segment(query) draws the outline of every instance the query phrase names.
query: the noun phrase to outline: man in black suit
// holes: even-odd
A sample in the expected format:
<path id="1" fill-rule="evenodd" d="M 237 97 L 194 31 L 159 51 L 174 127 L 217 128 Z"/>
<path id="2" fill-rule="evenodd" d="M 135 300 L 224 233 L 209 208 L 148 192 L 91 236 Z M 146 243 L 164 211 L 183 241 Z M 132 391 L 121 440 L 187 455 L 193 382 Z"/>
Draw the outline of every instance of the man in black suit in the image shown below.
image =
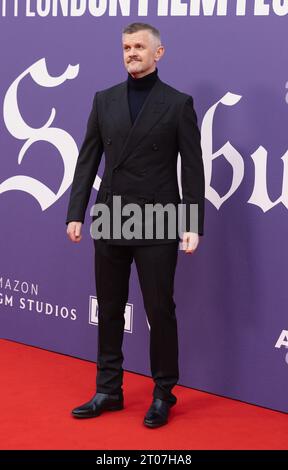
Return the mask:
<path id="1" fill-rule="evenodd" d="M 109 208 L 111 221 L 115 215 L 114 198 L 122 198 L 121 204 L 136 204 L 142 209 L 149 205 L 161 204 L 176 207 L 181 201 L 187 223 L 179 238 L 179 231 L 172 236 L 168 229 L 167 217 L 159 218 L 163 232 L 160 237 L 154 231 L 152 237 L 141 237 L 114 236 L 109 233 L 100 237 L 92 229 L 95 251 L 95 275 L 98 306 L 98 322 L 97 392 L 91 400 L 71 411 L 74 417 L 83 418 L 98 416 L 104 411 L 123 409 L 122 370 L 123 357 L 122 348 L 124 325 L 124 312 L 128 297 L 131 262 L 135 260 L 145 308 L 150 325 L 150 358 L 152 375 L 154 382 L 153 401 L 144 418 L 144 424 L 149 427 L 158 427 L 167 423 L 170 408 L 177 402 L 172 390 L 179 378 L 177 325 L 173 295 L 174 278 L 180 238 L 182 238 L 182 249 L 187 253 L 193 253 L 199 244 L 199 235 L 203 235 L 204 211 L 204 174 L 199 130 L 191 96 L 179 91 L 160 80 L 156 65 L 164 53 L 158 30 L 149 24 L 133 23 L 124 29 L 122 36 L 124 63 L 128 73 L 127 81 L 95 93 L 92 109 L 88 121 L 85 138 L 79 153 L 72 186 L 66 222 L 68 236 L 74 243 L 82 239 L 81 229 L 92 188 L 103 152 L 105 153 L 105 170 L 95 203 Z M 180 198 L 177 178 L 177 159 L 179 151 L 181 156 L 181 168 L 182 202 Z M 198 224 L 193 223 L 192 206 L 198 208 Z M 93 224 L 97 223 L 97 218 L 93 212 Z M 147 223 L 141 219 L 144 230 Z"/>

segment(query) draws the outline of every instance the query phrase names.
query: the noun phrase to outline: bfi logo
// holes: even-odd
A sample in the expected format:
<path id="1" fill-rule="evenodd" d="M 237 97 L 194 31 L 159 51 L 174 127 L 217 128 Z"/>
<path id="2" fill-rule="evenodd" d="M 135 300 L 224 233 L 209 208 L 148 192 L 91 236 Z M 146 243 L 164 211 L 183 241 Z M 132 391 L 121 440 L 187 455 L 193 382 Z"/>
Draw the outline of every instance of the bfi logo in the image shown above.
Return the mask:
<path id="1" fill-rule="evenodd" d="M 98 325 L 98 302 L 96 297 L 94 296 L 89 296 L 89 324 L 94 325 Z M 124 331 L 130 333 L 134 332 L 133 331 L 133 304 L 129 303 L 127 303 L 125 309 L 124 317 L 125 319 Z"/>

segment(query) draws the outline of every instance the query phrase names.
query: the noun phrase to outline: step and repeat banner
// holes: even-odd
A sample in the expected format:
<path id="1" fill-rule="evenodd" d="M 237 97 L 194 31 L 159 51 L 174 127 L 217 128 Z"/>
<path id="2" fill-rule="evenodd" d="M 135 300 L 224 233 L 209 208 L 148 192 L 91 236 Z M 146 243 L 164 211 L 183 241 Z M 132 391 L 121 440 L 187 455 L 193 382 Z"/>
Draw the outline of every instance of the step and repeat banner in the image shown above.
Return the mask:
<path id="1" fill-rule="evenodd" d="M 288 54 L 287 37 L 288 1 L 282 0 L 97 0 L 0 0 L 1 73 L 0 78 L 0 319 L 1 337 L 96 362 L 97 342 L 97 303 L 94 278 L 94 247 L 90 232 L 90 213 L 103 172 L 103 157 L 88 206 L 81 243 L 74 244 L 68 240 L 65 222 L 72 178 L 95 92 L 125 80 L 127 75 L 122 56 L 121 30 L 131 22 L 148 22 L 160 30 L 165 54 L 157 66 L 161 80 L 193 97 L 201 131 L 206 183 L 206 209 L 205 234 L 193 256 L 179 252 L 175 284 L 180 350 L 180 384 L 282 411 L 288 411 L 288 247 Z M 135 267 L 133 264 L 129 297 L 125 314 L 124 369 L 149 375 L 149 331 Z"/>

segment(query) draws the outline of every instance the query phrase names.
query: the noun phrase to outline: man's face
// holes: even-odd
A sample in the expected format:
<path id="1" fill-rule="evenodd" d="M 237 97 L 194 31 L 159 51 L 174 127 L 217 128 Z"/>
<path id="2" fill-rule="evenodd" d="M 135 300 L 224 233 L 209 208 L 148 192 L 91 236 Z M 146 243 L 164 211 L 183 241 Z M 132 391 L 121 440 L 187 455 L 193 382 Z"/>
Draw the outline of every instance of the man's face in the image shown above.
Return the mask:
<path id="1" fill-rule="evenodd" d="M 156 67 L 155 61 L 158 61 L 162 56 L 164 52 L 164 47 L 159 45 L 156 38 L 148 30 L 145 30 L 130 34 L 123 34 L 122 39 L 124 64 L 127 70 L 134 78 L 139 78 L 148 74 L 154 71 Z"/>

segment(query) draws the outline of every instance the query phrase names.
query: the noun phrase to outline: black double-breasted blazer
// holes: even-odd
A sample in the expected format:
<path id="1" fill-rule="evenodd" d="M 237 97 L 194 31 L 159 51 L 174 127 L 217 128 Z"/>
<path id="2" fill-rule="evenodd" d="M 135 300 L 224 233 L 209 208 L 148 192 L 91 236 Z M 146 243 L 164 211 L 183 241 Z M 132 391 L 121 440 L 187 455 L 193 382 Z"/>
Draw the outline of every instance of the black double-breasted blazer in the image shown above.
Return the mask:
<path id="1" fill-rule="evenodd" d="M 96 202 L 111 204 L 111 196 L 116 195 L 122 196 L 124 202 L 136 202 L 142 205 L 147 203 L 176 204 L 198 204 L 198 234 L 204 235 L 204 199 L 205 187 L 200 135 L 192 97 L 166 84 L 158 77 L 146 99 L 132 126 L 128 100 L 128 80 L 104 90 L 96 92 L 87 125 L 86 134 L 80 150 L 76 166 L 71 190 L 66 222 L 79 221 L 83 223 L 92 188 L 103 152 L 105 156 L 105 169 L 95 203 Z M 180 197 L 177 179 L 177 158 L 180 151 L 181 159 L 181 173 L 182 201 Z M 139 244 L 139 240 L 117 240 L 116 243 L 131 244 L 135 243 Z"/>

